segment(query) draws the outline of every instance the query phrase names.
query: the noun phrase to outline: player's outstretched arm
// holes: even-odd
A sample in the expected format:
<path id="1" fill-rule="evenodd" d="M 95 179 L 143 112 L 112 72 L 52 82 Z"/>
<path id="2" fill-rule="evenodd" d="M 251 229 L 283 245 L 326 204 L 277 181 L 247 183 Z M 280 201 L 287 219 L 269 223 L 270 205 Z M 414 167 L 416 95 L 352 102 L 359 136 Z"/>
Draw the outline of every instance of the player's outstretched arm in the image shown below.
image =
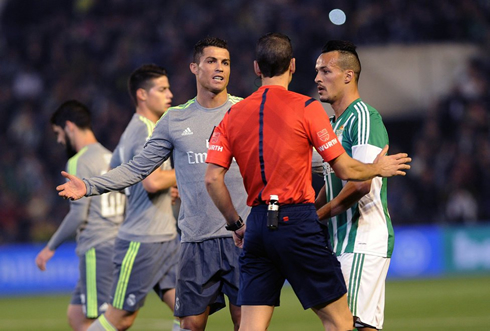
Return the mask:
<path id="1" fill-rule="evenodd" d="M 387 144 L 378 155 L 373 164 L 366 164 L 353 159 L 348 155 L 345 152 L 335 159 L 329 162 L 338 177 L 344 180 L 364 181 L 377 176 L 386 177 L 390 177 L 399 175 L 403 176 L 407 173 L 404 171 L 410 169 L 411 158 L 405 153 L 400 153 L 392 155 L 386 155 L 389 148 Z"/>
<path id="2" fill-rule="evenodd" d="M 46 245 L 38 254 L 36 257 L 35 262 L 37 266 L 41 271 L 45 271 L 46 269 L 46 263 L 54 256 L 55 252 L 55 251 L 49 249 Z"/>
<path id="3" fill-rule="evenodd" d="M 58 195 L 66 199 L 77 200 L 85 196 L 87 190 L 84 182 L 79 178 L 64 171 L 61 172 L 63 177 L 67 178 L 69 180 L 64 184 L 60 185 L 55 188 L 59 192 Z"/>

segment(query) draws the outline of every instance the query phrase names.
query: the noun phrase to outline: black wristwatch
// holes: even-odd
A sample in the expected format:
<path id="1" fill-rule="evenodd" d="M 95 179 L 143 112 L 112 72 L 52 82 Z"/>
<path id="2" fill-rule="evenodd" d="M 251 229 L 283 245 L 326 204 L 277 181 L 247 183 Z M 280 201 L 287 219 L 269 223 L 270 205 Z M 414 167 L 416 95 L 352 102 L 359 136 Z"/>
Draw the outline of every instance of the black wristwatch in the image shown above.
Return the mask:
<path id="1" fill-rule="evenodd" d="M 244 222 L 240 216 L 239 215 L 239 219 L 234 223 L 230 225 L 228 224 L 225 225 L 225 229 L 229 231 L 236 231 L 243 227 L 244 226 Z"/>

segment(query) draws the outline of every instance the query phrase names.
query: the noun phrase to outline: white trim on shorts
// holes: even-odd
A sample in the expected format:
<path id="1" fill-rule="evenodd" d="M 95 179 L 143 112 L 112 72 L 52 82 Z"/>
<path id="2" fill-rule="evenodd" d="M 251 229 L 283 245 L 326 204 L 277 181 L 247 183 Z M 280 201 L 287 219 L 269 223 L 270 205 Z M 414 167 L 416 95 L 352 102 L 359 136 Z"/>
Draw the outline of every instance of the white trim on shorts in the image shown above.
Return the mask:
<path id="1" fill-rule="evenodd" d="M 391 259 L 389 258 L 372 255 L 357 253 L 342 253 L 338 258 L 348 290 L 347 297 L 349 307 L 357 322 L 363 323 L 358 326 L 366 325 L 380 329 L 383 329 L 384 316 L 385 294 L 385 282 Z"/>

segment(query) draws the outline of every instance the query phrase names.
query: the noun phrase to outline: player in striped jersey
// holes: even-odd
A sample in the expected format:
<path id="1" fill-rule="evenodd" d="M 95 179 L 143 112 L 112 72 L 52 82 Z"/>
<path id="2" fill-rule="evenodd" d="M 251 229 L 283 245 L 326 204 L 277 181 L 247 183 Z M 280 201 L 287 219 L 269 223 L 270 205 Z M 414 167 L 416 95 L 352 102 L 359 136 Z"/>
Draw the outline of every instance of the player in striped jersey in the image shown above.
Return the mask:
<path id="1" fill-rule="evenodd" d="M 351 158 L 345 151 L 333 131 L 328 117 L 319 102 L 312 98 L 289 91 L 288 87 L 296 68 L 290 38 L 280 33 L 270 33 L 261 37 L 257 43 L 254 71 L 261 78 L 262 86 L 254 93 L 230 109 L 214 132 L 210 142 L 207 159 L 208 165 L 205 180 L 208 192 L 226 220 L 228 229 L 234 231 L 235 243 L 244 248 L 240 258 L 240 290 L 238 303 L 242 305 L 241 330 L 267 330 L 275 307 L 279 305 L 280 293 L 284 281 L 288 280 L 305 309 L 311 308 L 321 320 L 325 330 L 353 330 L 353 318 L 347 303 L 347 292 L 340 265 L 331 247 L 326 227 L 320 225 L 314 203 L 315 196 L 311 181 L 311 158 L 313 145 L 341 179 L 364 180 L 380 176 L 404 175 L 410 161 L 405 153 L 387 156 L 388 146 L 383 148 L 372 164 L 366 164 Z M 227 172 L 232 162 L 237 162 L 240 168 L 252 210 L 245 226 L 230 197 L 226 180 Z M 268 205 L 273 197 L 280 202 L 276 213 L 270 213 Z"/>
<path id="2" fill-rule="evenodd" d="M 106 312 L 92 325 L 90 330 L 104 325 L 108 330 L 112 326 L 118 330 L 125 330 L 132 326 L 139 310 L 143 307 L 147 295 L 153 290 L 173 311 L 175 304 L 175 292 L 177 268 L 180 244 L 176 229 L 176 221 L 173 215 L 170 192 L 170 188 L 176 184 L 175 172 L 171 167 L 170 160 L 167 160 L 150 175 L 141 182 L 125 189 L 128 201 L 126 215 L 116 238 L 114 260 L 116 270 L 111 294 L 112 301 Z M 152 64 L 139 66 L 128 78 L 128 91 L 135 107 L 136 111 L 121 137 L 109 165 L 113 168 L 130 160 L 141 151 L 152 133 L 156 123 L 171 105 L 172 95 L 166 70 L 162 67 Z M 179 330 L 179 322 L 176 317 L 173 324 L 173 330 Z"/>
<path id="3" fill-rule="evenodd" d="M 387 206 L 387 178 L 378 177 L 362 182 L 344 181 L 338 178 L 328 163 L 324 163 L 325 185 L 320 192 L 316 201 L 319 218 L 327 221 L 334 251 L 338 257 L 348 289 L 348 304 L 355 318 L 355 326 L 360 330 L 369 330 L 382 329 L 384 316 L 385 281 L 393 249 L 394 237 L 391 221 Z M 384 146 L 388 144 L 388 135 L 380 115 L 377 110 L 361 100 L 358 89 L 358 83 L 361 67 L 355 45 L 349 42 L 332 40 L 325 44 L 316 63 L 316 81 L 321 101 L 331 104 L 335 114 L 331 119 L 332 126 L 347 153 L 353 158 L 365 163 L 372 163 Z"/>
<path id="4" fill-rule="evenodd" d="M 123 218 L 125 203 L 125 196 L 117 192 L 111 192 L 99 196 L 77 201 L 70 201 L 70 210 L 59 227 L 46 246 L 36 257 L 36 263 L 40 270 L 46 270 L 46 263 L 54 256 L 56 248 L 77 232 L 77 243 L 76 252 L 80 260 L 80 276 L 69 306 L 67 313 L 70 326 L 75 330 L 85 330 L 102 313 L 106 310 L 109 300 L 113 269 L 112 258 L 114 251 L 114 240 Z M 67 165 L 67 172 L 81 177 L 89 177 L 103 174 L 108 171 L 111 153 L 97 141 L 91 127 L 91 118 L 90 113 L 86 106 L 77 101 L 71 100 L 62 104 L 51 117 L 51 124 L 59 143 L 65 146 L 67 153 L 70 158 Z"/>

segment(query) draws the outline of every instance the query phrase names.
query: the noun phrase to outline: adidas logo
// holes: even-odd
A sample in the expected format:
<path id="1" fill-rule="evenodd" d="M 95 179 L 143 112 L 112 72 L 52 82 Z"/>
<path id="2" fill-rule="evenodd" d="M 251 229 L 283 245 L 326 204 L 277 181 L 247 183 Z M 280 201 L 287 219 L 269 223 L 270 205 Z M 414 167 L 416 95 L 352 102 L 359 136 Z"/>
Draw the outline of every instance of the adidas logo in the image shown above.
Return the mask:
<path id="1" fill-rule="evenodd" d="M 193 133 L 192 131 L 189 127 L 187 128 L 183 131 L 181 135 L 183 136 L 188 135 L 192 135 Z"/>

